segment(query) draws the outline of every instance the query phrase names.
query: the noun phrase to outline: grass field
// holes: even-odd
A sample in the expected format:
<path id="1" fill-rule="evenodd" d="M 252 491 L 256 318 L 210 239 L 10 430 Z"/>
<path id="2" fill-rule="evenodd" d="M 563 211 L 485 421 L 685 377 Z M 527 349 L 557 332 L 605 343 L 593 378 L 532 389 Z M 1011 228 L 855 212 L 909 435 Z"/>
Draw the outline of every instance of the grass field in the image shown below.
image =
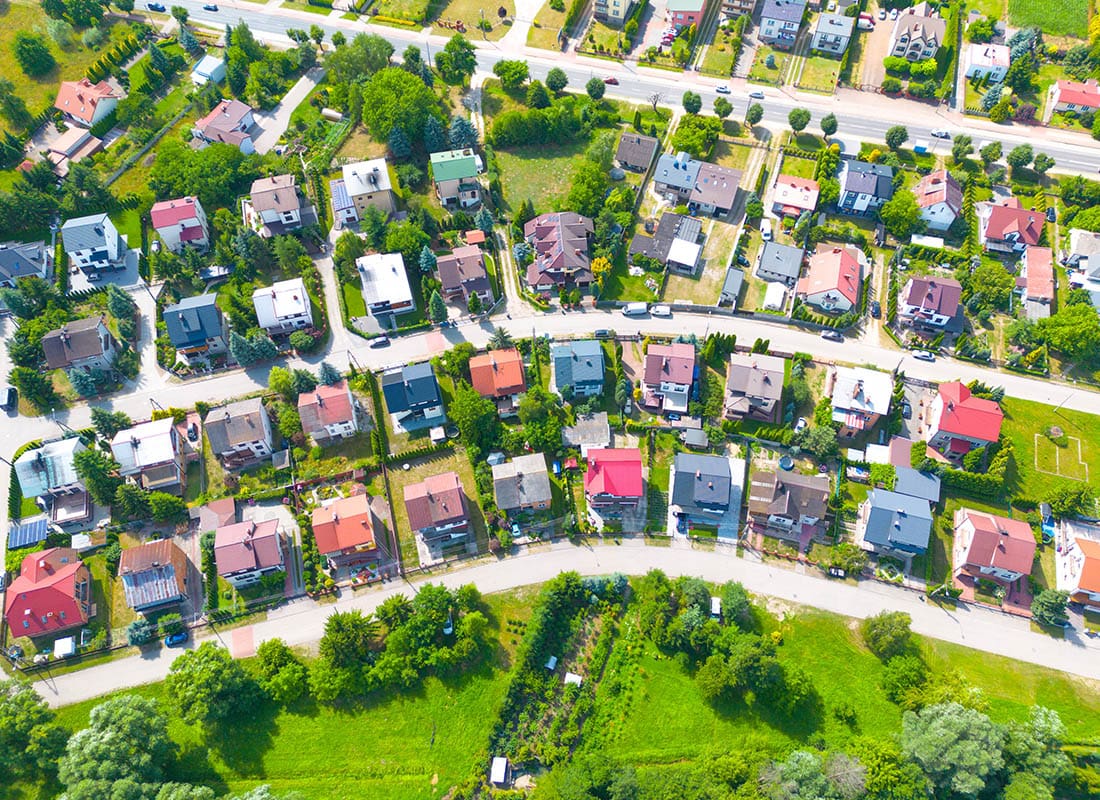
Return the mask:
<path id="1" fill-rule="evenodd" d="M 720 139 L 716 144 L 711 159 L 714 163 L 725 167 L 744 170 L 754 149 L 749 146 Z"/>
<path id="2" fill-rule="evenodd" d="M 343 295 L 348 317 L 351 318 L 367 316 L 366 309 L 360 286 L 352 284 L 341 284 L 341 291 Z"/>
<path id="3" fill-rule="evenodd" d="M 1088 482 L 1100 488 L 1100 416 L 1072 410 L 1054 408 L 1049 405 L 1007 397 L 1002 404 L 1005 415 L 1002 430 L 1013 442 L 1018 475 L 1017 488 L 1030 496 L 1040 494 L 1044 483 L 1059 475 L 1064 479 L 1084 480 L 1087 466 Z M 1042 434 L 1052 426 L 1060 427 L 1068 439 L 1067 447 L 1058 447 Z M 1078 440 L 1080 445 L 1082 463 L 1078 463 Z"/>
<path id="4" fill-rule="evenodd" d="M 565 20 L 565 11 L 557 11 L 551 8 L 549 3 L 545 3 L 535 16 L 534 25 L 529 29 L 527 41 L 528 46 L 552 50 L 560 50 L 558 34 Z"/>
<path id="5" fill-rule="evenodd" d="M 756 52 L 754 60 L 749 72 L 748 79 L 752 81 L 770 84 L 778 84 L 780 75 L 783 74 L 789 54 L 766 45 L 761 45 Z M 767 59 L 768 55 L 774 55 L 775 69 L 767 67 Z"/>
<path id="6" fill-rule="evenodd" d="M 462 21 L 467 29 L 466 37 L 472 40 L 486 40 L 494 41 L 503 37 L 510 29 L 510 21 L 515 17 L 515 8 L 513 0 L 502 0 L 489 6 L 480 0 L 451 0 L 447 2 L 437 0 L 428 4 L 428 18 L 434 20 Z M 433 24 L 433 33 L 450 36 L 454 31 L 438 24 Z M 475 26 L 481 17 L 492 23 L 492 30 L 484 32 Z M 500 7 L 506 8 L 508 24 L 504 23 L 497 14 Z"/>
<path id="7" fill-rule="evenodd" d="M 784 156 L 779 174 L 807 179 L 813 179 L 813 177 L 817 162 L 810 159 Z"/>
<path id="8" fill-rule="evenodd" d="M 700 66 L 700 71 L 714 73 L 724 77 L 731 75 L 735 64 L 734 54 L 730 47 L 731 33 L 721 28 L 717 28 L 713 39 L 707 48 Z"/>
<path id="9" fill-rule="evenodd" d="M 1042 29 L 1044 33 L 1055 36 L 1067 36 L 1082 38 L 1086 37 L 1088 24 L 1088 0 L 1008 0 L 1008 11 L 1011 25 L 1021 28 L 1036 26 Z"/>
<path id="10" fill-rule="evenodd" d="M 588 142 L 579 141 L 558 145 L 533 145 L 497 150 L 496 154 L 502 174 L 502 182 L 507 188 L 505 194 L 508 205 L 514 210 L 525 200 L 530 200 L 538 213 L 551 210 L 557 200 L 563 199 L 568 192 L 574 164 L 584 151 Z"/>
<path id="11" fill-rule="evenodd" d="M 835 89 L 840 66 L 840 60 L 819 55 L 814 55 L 805 58 L 804 65 L 798 83 L 800 89 L 827 94 L 832 94 Z"/>

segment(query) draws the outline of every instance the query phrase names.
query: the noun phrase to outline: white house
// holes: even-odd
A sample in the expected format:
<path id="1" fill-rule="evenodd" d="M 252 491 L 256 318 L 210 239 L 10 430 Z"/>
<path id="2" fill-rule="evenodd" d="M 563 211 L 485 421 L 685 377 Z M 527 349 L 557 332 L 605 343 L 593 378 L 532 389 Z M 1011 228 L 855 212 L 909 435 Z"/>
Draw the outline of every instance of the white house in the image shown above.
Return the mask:
<path id="1" fill-rule="evenodd" d="M 213 409 L 207 414 L 204 425 L 211 451 L 222 461 L 225 467 L 231 469 L 253 464 L 270 456 L 273 451 L 273 437 L 270 419 L 262 402 L 258 397 L 235 402 Z"/>
<path id="2" fill-rule="evenodd" d="M 298 400 L 298 411 L 304 432 L 311 437 L 315 444 L 322 445 L 331 441 L 348 437 L 358 432 L 359 428 L 354 399 L 347 382 L 343 380 L 333 385 L 320 384 L 314 391 L 300 393 Z"/>
<path id="3" fill-rule="evenodd" d="M 200 250 L 205 250 L 209 245 L 209 229 L 206 215 L 197 197 L 185 197 L 159 202 L 153 205 L 150 214 L 153 227 L 168 249 L 178 253 L 184 245 L 195 247 Z"/>
<path id="4" fill-rule="evenodd" d="M 913 190 L 918 205 L 921 209 L 921 216 L 931 231 L 947 231 L 962 211 L 963 192 L 960 186 L 947 170 L 940 169 L 923 176 Z"/>
<path id="5" fill-rule="evenodd" d="M 263 287 L 255 290 L 252 297 L 259 326 L 270 334 L 277 335 L 312 326 L 313 322 L 309 297 L 301 277 L 275 283 L 269 287 Z"/>
<path id="6" fill-rule="evenodd" d="M 242 198 L 241 203 L 244 222 L 264 239 L 302 228 L 302 202 L 297 190 L 296 176 L 289 174 L 283 174 L 253 181 L 249 197 Z"/>
<path id="7" fill-rule="evenodd" d="M 184 488 L 186 477 L 177 428 L 171 416 L 161 419 L 142 423 L 117 433 L 111 443 L 112 454 L 120 466 L 119 474 L 149 491 L 165 491 L 178 494 Z"/>
<path id="8" fill-rule="evenodd" d="M 385 158 L 380 158 L 346 165 L 342 169 L 342 177 L 330 182 L 334 219 L 343 225 L 354 223 L 360 220 L 370 207 L 375 207 L 384 212 L 387 216 L 395 210 L 395 203 L 387 164 Z"/>
<path id="9" fill-rule="evenodd" d="M 96 270 L 123 266 L 126 257 L 127 247 L 126 239 L 120 235 L 107 214 L 97 214 L 68 220 L 61 226 L 61 233 L 66 253 L 72 265 L 84 270 Z"/>
<path id="10" fill-rule="evenodd" d="M 355 261 L 360 276 L 364 301 L 368 313 L 378 319 L 392 325 L 396 316 L 414 312 L 416 307 L 401 253 L 373 253 L 361 257 Z"/>
<path id="11" fill-rule="evenodd" d="M 195 85 L 202 85 L 208 82 L 219 84 L 225 79 L 226 71 L 226 64 L 224 59 L 209 53 L 199 60 L 191 72 L 191 79 Z"/>
<path id="12" fill-rule="evenodd" d="M 964 57 L 965 76 L 969 79 L 982 78 L 988 77 L 991 82 L 1002 82 L 1010 64 L 1010 52 L 1007 46 L 988 43 L 970 43 L 966 51 Z"/>

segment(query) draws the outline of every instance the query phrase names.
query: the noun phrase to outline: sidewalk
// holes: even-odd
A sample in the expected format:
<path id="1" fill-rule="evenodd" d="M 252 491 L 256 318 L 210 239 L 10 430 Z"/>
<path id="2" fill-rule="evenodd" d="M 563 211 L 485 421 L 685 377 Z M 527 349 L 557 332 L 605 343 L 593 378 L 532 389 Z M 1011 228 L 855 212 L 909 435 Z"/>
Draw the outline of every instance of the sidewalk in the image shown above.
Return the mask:
<path id="1" fill-rule="evenodd" d="M 279 139 L 288 128 L 291 116 L 295 110 L 310 94 L 325 75 L 325 68 L 316 66 L 299 79 L 284 96 L 278 105 L 273 110 L 256 113 L 256 125 L 262 130 L 254 139 L 256 153 L 265 154 L 274 148 Z"/>

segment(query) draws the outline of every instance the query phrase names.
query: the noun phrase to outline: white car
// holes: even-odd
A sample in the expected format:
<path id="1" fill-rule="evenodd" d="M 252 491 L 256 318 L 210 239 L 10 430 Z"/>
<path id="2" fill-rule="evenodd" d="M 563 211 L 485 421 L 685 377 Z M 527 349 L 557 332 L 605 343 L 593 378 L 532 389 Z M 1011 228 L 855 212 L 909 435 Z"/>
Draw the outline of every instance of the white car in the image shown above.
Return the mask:
<path id="1" fill-rule="evenodd" d="M 935 356 L 932 352 L 924 350 L 918 350 L 913 353 L 913 357 L 918 360 L 929 362 L 935 362 Z"/>
<path id="2" fill-rule="evenodd" d="M 897 20 L 897 19 L 899 15 L 899 10 L 896 8 L 891 10 L 890 15 L 890 19 L 893 20 Z"/>
<path id="3" fill-rule="evenodd" d="M 880 9 L 878 13 L 878 19 L 881 20 L 885 20 L 887 17 L 887 11 L 884 9 Z"/>
<path id="4" fill-rule="evenodd" d="M 762 220 L 760 228 L 763 241 L 768 242 L 772 241 L 773 238 L 772 225 L 770 218 Z"/>
<path id="5" fill-rule="evenodd" d="M 765 95 L 763 91 L 755 90 L 749 93 L 749 97 L 755 99 L 765 99 Z"/>
<path id="6" fill-rule="evenodd" d="M 950 132 L 944 129 L 935 129 L 931 131 L 931 136 L 935 138 L 949 140 L 953 138 Z"/>
<path id="7" fill-rule="evenodd" d="M 809 424 L 808 420 L 804 417 L 799 417 L 794 427 L 794 432 L 798 433 L 806 429 Z"/>
<path id="8" fill-rule="evenodd" d="M 731 88 L 727 85 L 719 85 L 715 87 L 715 93 L 727 95 L 731 94 Z"/>

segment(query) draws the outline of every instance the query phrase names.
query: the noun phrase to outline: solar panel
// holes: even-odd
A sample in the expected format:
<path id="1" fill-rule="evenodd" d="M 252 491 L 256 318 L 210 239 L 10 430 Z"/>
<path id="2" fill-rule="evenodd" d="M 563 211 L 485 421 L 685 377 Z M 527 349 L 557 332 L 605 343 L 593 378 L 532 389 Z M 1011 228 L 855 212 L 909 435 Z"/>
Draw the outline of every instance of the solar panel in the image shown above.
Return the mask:
<path id="1" fill-rule="evenodd" d="M 49 531 L 47 516 L 43 515 L 18 522 L 13 522 L 9 530 L 8 539 L 8 549 L 16 549 L 33 546 L 38 544 L 46 539 Z"/>

